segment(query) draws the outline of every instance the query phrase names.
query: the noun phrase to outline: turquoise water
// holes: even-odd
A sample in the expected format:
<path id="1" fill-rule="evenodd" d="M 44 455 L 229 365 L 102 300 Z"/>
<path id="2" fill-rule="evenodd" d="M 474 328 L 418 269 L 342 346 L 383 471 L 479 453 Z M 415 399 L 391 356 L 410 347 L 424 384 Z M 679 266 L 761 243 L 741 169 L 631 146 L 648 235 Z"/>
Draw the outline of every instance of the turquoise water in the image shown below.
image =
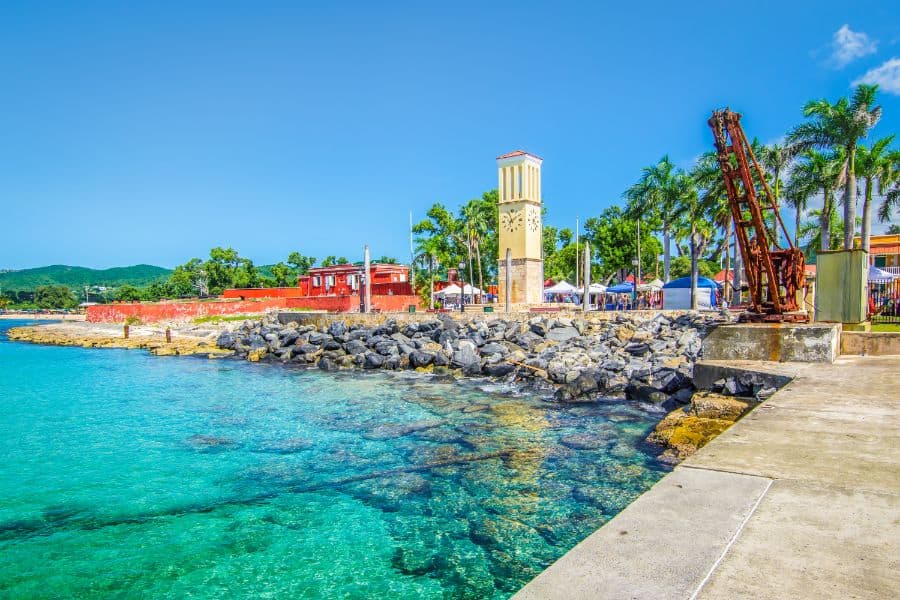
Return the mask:
<path id="1" fill-rule="evenodd" d="M 7 342 L 1 333 L 15 322 L 0 323 L 0 597 L 289 598 L 506 598 L 655 482 L 666 470 L 640 442 L 661 416 L 620 402 L 562 407 L 478 383 L 461 384 L 422 376 L 292 370 L 278 365 L 152 356 L 140 351 L 47 347 Z"/>

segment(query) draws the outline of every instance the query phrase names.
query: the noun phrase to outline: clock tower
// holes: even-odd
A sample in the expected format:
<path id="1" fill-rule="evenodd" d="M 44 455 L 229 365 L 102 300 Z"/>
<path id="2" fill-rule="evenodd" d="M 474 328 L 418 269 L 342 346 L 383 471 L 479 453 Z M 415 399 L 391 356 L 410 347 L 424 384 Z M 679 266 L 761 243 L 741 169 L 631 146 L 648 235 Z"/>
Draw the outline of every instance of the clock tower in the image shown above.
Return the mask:
<path id="1" fill-rule="evenodd" d="M 542 158 L 520 150 L 497 157 L 499 181 L 499 263 L 498 278 L 500 303 L 505 302 L 507 275 L 506 255 L 509 248 L 511 254 L 510 299 L 512 304 L 540 304 L 543 300 L 543 289 L 541 171 Z"/>

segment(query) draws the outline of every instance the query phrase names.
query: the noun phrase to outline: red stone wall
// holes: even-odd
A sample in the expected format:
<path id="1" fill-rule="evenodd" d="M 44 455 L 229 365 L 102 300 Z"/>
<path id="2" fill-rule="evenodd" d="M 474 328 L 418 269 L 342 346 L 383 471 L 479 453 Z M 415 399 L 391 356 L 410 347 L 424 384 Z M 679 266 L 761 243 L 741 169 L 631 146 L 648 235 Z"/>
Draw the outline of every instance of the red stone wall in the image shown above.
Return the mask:
<path id="1" fill-rule="evenodd" d="M 90 322 L 121 322 L 130 317 L 135 317 L 146 323 L 174 319 L 188 319 L 211 315 L 224 315 L 244 313 L 258 313 L 273 309 L 301 308 L 339 313 L 359 312 L 359 296 L 337 296 L 297 297 L 285 296 L 249 300 L 164 302 L 160 303 L 122 303 L 86 306 L 86 319 Z M 381 312 L 407 312 L 409 304 L 419 305 L 419 297 L 412 295 L 373 295 L 373 308 Z M 251 291 L 267 292 L 271 290 L 239 290 L 243 292 Z M 272 288 L 278 290 L 296 290 L 296 288 Z"/>
<path id="2" fill-rule="evenodd" d="M 277 298 L 294 298 L 303 296 L 302 290 L 297 287 L 284 287 L 282 288 L 254 288 L 226 289 L 223 293 L 223 297 L 229 299 Z"/>
<path id="3" fill-rule="evenodd" d="M 86 306 L 86 320 L 90 322 L 120 322 L 129 317 L 135 317 L 144 322 L 152 322 L 171 319 L 186 319 L 212 315 L 226 315 L 230 314 L 263 312 L 270 309 L 287 308 L 287 298 L 270 298 L 261 300 L 235 301 L 210 301 L 206 302 L 196 301 L 153 303 L 122 303 Z"/>

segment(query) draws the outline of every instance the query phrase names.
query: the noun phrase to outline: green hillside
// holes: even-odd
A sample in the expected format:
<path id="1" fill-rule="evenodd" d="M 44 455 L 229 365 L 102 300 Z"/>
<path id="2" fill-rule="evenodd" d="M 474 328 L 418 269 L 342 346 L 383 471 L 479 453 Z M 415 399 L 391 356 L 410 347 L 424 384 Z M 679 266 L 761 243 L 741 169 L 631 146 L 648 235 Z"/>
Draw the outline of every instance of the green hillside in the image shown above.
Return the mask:
<path id="1" fill-rule="evenodd" d="M 138 286 L 144 286 L 154 281 L 168 278 L 173 271 L 160 267 L 142 264 L 126 267 L 118 267 L 100 270 L 73 266 L 57 265 L 0 273 L 0 286 L 4 291 L 21 290 L 31 290 L 42 285 L 65 285 L 75 289 L 85 286 L 97 286 L 116 287 L 127 284 Z"/>

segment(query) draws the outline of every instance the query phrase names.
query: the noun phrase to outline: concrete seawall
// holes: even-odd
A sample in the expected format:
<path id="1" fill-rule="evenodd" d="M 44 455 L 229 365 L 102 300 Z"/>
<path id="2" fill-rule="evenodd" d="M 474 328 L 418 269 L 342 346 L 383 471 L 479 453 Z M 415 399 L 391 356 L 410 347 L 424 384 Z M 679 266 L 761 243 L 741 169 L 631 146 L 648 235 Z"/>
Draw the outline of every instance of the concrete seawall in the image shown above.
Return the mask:
<path id="1" fill-rule="evenodd" d="M 739 598 L 895 598 L 900 587 L 900 395 L 900 357 L 841 357 L 833 364 L 756 364 L 774 376 L 794 377 L 792 382 L 686 461 L 598 531 L 587 538 L 519 592 L 516 599 L 644 598 L 648 599 Z"/>

